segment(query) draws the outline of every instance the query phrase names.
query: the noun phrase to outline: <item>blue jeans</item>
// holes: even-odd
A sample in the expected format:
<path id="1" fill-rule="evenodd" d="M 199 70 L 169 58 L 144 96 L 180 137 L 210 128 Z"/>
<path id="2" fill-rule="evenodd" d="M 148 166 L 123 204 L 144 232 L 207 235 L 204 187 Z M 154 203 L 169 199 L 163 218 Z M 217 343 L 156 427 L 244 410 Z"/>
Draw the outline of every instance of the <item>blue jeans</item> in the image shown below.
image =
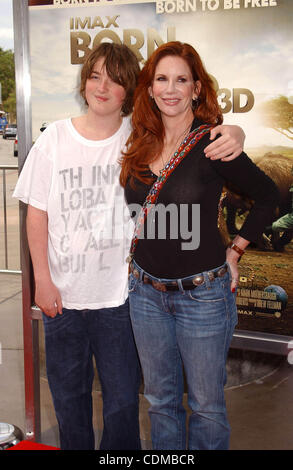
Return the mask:
<path id="1" fill-rule="evenodd" d="M 141 381 L 141 371 L 133 336 L 129 313 L 129 304 L 128 299 L 125 304 L 119 307 L 94 310 L 71 310 L 63 309 L 63 314 L 53 318 L 43 315 L 45 335 L 47 374 L 59 427 L 61 450 L 91 450 L 95 448 L 93 424 L 92 395 L 92 387 L 94 374 L 93 357 L 96 363 L 103 396 L 103 414 L 104 426 L 100 449 L 111 450 L 141 450 L 139 431 L 138 407 L 139 403 L 139 388 Z"/>
<path id="2" fill-rule="evenodd" d="M 168 449 L 173 450 L 229 449 L 230 428 L 227 417 L 224 393 L 224 386 L 226 382 L 226 359 L 234 328 L 237 322 L 237 312 L 234 294 L 230 290 L 230 272 L 210 282 L 207 271 L 203 273 L 205 282 L 193 289 L 162 292 L 157 290 L 151 285 L 142 282 L 142 270 L 135 264 L 140 274 L 138 278 L 130 274 L 129 285 L 130 313 L 136 342 L 144 376 L 145 396 L 150 404 L 149 412 L 151 423 L 151 432 L 153 449 L 160 450 Z M 188 440 L 186 436 L 186 413 L 182 403 L 184 390 L 183 366 L 185 371 L 188 391 L 188 403 L 191 410 L 188 429 Z M 150 277 L 158 281 L 165 282 L 166 280 Z"/>

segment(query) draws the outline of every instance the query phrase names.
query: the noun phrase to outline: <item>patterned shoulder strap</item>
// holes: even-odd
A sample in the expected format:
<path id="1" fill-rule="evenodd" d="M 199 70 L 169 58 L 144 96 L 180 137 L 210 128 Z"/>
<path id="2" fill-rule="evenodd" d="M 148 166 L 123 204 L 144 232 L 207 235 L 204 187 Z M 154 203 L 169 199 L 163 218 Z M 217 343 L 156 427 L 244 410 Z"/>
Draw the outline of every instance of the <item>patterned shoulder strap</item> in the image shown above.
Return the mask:
<path id="1" fill-rule="evenodd" d="M 199 141 L 204 135 L 210 131 L 213 126 L 209 125 L 202 125 L 191 132 L 183 141 L 172 157 L 161 172 L 152 186 L 141 209 L 137 219 L 131 244 L 129 255 L 126 260 L 127 262 L 131 262 L 143 227 L 145 222 L 146 218 L 154 206 L 162 188 L 171 174 L 190 151 Z"/>

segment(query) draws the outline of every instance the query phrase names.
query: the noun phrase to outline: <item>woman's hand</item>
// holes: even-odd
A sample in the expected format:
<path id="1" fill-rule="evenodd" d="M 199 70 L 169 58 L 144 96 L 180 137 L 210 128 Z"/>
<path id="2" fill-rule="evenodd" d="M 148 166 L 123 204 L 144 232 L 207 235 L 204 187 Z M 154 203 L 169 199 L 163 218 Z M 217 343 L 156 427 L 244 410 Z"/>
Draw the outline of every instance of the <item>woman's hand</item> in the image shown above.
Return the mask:
<path id="1" fill-rule="evenodd" d="M 226 261 L 230 267 L 232 280 L 231 283 L 231 291 L 234 293 L 238 284 L 239 275 L 238 270 L 238 263 L 240 258 L 244 252 L 249 243 L 250 242 L 239 235 L 236 236 L 231 244 L 235 246 L 232 248 L 227 246 L 226 253 Z"/>
<path id="2" fill-rule="evenodd" d="M 234 125 L 218 125 L 211 130 L 210 135 L 210 139 L 213 140 L 218 135 L 216 134 L 221 134 L 221 136 L 205 148 L 205 153 L 206 157 L 213 160 L 220 159 L 223 161 L 230 161 L 234 159 L 240 155 L 243 150 L 245 135 L 244 131 L 238 126 Z"/>
<path id="3" fill-rule="evenodd" d="M 227 248 L 226 253 L 226 261 L 228 264 L 230 268 L 232 280 L 231 281 L 231 292 L 235 293 L 238 283 L 239 276 L 238 269 L 238 263 L 240 255 L 230 248 Z"/>
<path id="4" fill-rule="evenodd" d="M 35 299 L 36 304 L 47 316 L 52 317 L 56 317 L 57 313 L 62 314 L 62 302 L 61 297 L 59 291 L 52 281 L 48 279 L 44 280 L 40 280 L 36 282 Z"/>

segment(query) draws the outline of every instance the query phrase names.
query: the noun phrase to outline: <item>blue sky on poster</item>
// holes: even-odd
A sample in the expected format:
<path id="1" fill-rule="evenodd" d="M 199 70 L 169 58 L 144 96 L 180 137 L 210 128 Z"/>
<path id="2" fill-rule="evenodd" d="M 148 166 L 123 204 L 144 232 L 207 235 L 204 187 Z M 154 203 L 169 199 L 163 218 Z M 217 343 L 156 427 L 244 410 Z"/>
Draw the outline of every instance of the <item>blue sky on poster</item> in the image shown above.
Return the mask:
<path id="1" fill-rule="evenodd" d="M 13 24 L 12 0 L 0 0 L 0 47 L 5 50 L 9 49 L 14 50 Z"/>
<path id="2" fill-rule="evenodd" d="M 279 8 L 234 11 L 198 12 L 191 14 L 171 14 L 157 15 L 155 11 L 155 3 L 128 5 L 120 5 L 76 8 L 50 9 L 45 12 L 38 9 L 30 12 L 31 30 L 31 44 L 33 83 L 33 98 L 37 98 L 33 107 L 37 121 L 47 121 L 78 114 L 81 110 L 76 98 L 77 94 L 78 75 L 80 66 L 70 64 L 70 35 L 69 18 L 77 16 L 86 17 L 99 15 L 102 19 L 109 15 L 120 15 L 117 21 L 120 27 L 114 31 L 121 37 L 123 29 L 136 28 L 145 33 L 150 26 L 158 31 L 164 41 L 168 25 L 176 28 L 176 39 L 191 43 L 198 51 L 204 60 L 208 71 L 216 77 L 221 88 L 246 88 L 252 90 L 257 101 L 280 94 L 288 95 L 288 84 L 292 80 L 293 60 L 293 48 L 292 33 L 289 22 L 293 9 L 288 0 Z M 273 145 L 292 145 L 290 141 L 270 129 L 261 129 L 254 112 L 238 114 L 229 113 L 224 115 L 226 123 L 237 123 L 243 127 L 247 135 L 247 145 L 256 146 L 264 144 Z M 100 30 L 90 31 L 92 37 Z"/>

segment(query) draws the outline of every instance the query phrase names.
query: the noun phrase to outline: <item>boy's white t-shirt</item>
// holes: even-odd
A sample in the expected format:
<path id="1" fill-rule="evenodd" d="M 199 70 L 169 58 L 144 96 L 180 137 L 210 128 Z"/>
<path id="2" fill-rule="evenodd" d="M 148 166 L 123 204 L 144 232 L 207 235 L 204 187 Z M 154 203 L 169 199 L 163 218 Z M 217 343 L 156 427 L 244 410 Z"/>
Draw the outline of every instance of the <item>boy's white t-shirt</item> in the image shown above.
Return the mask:
<path id="1" fill-rule="evenodd" d="M 101 141 L 93 141 L 83 138 L 75 129 L 70 119 L 61 120 L 49 125 L 33 146 L 26 160 L 15 189 L 13 196 L 28 204 L 47 212 L 48 216 L 48 259 L 52 280 L 60 291 L 63 307 L 73 309 L 94 309 L 119 306 L 125 302 L 128 294 L 127 289 L 128 267 L 126 260 L 129 250 L 133 228 L 125 200 L 123 188 L 119 184 L 120 165 L 118 161 L 131 130 L 129 118 L 124 118 L 119 130 L 109 138 Z"/>

